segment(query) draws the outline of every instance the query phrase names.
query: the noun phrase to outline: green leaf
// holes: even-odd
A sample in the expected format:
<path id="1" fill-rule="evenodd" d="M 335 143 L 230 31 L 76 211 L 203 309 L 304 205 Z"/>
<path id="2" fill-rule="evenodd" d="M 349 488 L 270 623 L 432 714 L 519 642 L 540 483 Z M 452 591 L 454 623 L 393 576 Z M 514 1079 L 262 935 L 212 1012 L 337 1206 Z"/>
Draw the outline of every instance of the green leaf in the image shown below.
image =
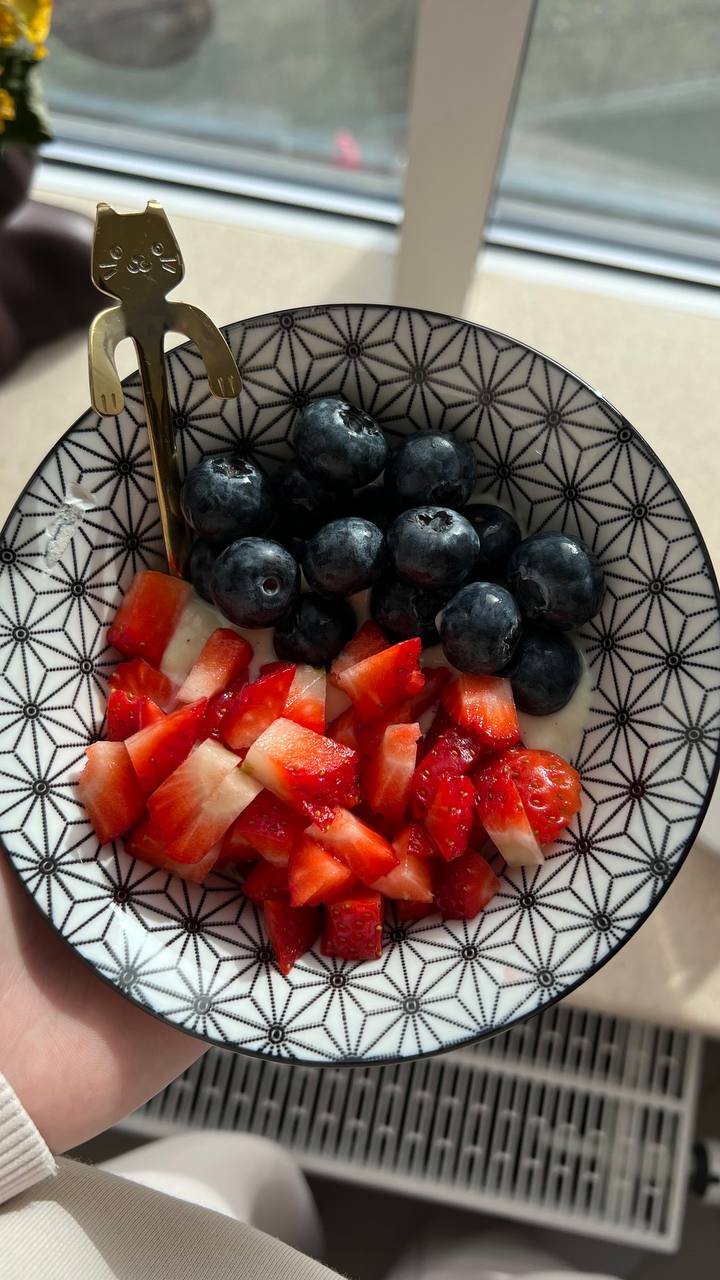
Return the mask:
<path id="1" fill-rule="evenodd" d="M 17 144 L 36 146 L 52 138 L 47 110 L 42 91 L 37 62 L 29 51 L 24 50 L 0 48 L 0 86 L 8 92 L 14 100 L 16 113 L 14 120 L 6 121 L 4 130 L 0 135 L 0 145 Z"/>

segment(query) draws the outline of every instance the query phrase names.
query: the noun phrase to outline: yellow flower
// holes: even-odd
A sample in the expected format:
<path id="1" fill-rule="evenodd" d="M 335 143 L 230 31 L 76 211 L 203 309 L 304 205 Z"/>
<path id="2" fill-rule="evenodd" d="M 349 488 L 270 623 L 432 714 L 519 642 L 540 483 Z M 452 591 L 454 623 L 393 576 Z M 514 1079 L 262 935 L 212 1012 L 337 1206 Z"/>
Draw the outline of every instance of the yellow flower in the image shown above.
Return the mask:
<path id="1" fill-rule="evenodd" d="M 0 45 L 10 46 L 22 38 L 33 46 L 36 58 L 44 57 L 46 52 L 44 45 L 50 30 L 53 0 L 0 0 Z"/>
<path id="2" fill-rule="evenodd" d="M 8 91 L 0 88 L 0 135 L 5 129 L 5 122 L 14 120 L 16 113 L 14 100 Z"/>

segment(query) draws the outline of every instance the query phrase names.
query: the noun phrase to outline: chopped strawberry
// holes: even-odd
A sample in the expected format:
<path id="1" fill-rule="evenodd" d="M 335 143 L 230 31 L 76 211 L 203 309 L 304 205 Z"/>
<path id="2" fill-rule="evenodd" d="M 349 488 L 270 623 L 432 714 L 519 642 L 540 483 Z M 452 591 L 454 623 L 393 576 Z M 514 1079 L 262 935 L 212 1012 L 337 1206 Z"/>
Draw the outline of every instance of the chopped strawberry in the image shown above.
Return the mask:
<path id="1" fill-rule="evenodd" d="M 450 729 L 456 729 L 456 725 L 445 709 L 441 702 L 436 711 L 432 721 L 423 740 L 422 749 L 420 754 L 422 760 L 429 752 L 443 733 Z"/>
<path id="2" fill-rule="evenodd" d="M 302 664 L 297 667 L 293 681 L 282 713 L 284 717 L 323 735 L 325 729 L 326 673 L 324 669 Z"/>
<path id="3" fill-rule="evenodd" d="M 467 774 L 477 760 L 480 753 L 476 742 L 473 736 L 456 728 L 452 728 L 441 734 L 431 749 L 420 762 L 415 771 L 412 784 L 413 810 L 416 816 L 422 816 L 427 810 L 443 778 Z"/>
<path id="4" fill-rule="evenodd" d="M 420 724 L 393 724 L 385 730 L 380 744 L 368 762 L 363 779 L 365 797 L 372 811 L 395 825 L 399 823 L 408 805 L 417 755 L 417 742 L 421 735 Z"/>
<path id="5" fill-rule="evenodd" d="M 472 849 L 449 863 L 435 863 L 435 906 L 444 919 L 472 919 L 486 907 L 500 887 L 500 882 L 485 859 Z"/>
<path id="6" fill-rule="evenodd" d="M 354 961 L 365 961 L 379 959 L 382 951 L 382 899 L 380 893 L 369 889 L 355 889 L 326 908 L 321 948 L 323 955 Z"/>
<path id="7" fill-rule="evenodd" d="M 291 904 L 296 907 L 307 905 L 313 906 L 332 901 L 340 894 L 348 890 L 355 882 L 355 877 L 350 869 L 331 853 L 308 836 L 302 836 L 290 854 L 288 866 L 288 875 Z"/>
<path id="8" fill-rule="evenodd" d="M 208 739 L 193 750 L 187 758 L 158 788 L 148 799 L 148 809 L 156 824 L 167 845 L 175 835 L 187 828 L 227 775 L 238 768 L 238 758 L 214 740 Z"/>
<path id="9" fill-rule="evenodd" d="M 476 738 L 480 747 L 486 751 L 499 751 L 520 742 L 520 729 L 510 681 L 502 677 L 462 674 L 452 681 L 443 694 L 443 705 L 453 719 L 460 727 L 471 731 Z"/>
<path id="10" fill-rule="evenodd" d="M 310 828 L 306 834 L 340 857 L 357 878 L 370 885 L 393 869 L 398 863 L 398 857 L 391 844 L 375 830 L 361 821 L 355 814 L 339 807 L 334 810 L 333 820 L 325 830 Z"/>
<path id="11" fill-rule="evenodd" d="M 267 933 L 274 952 L 277 965 L 282 975 L 288 975 L 296 961 L 312 948 L 320 934 L 322 922 L 320 912 L 314 908 L 306 907 L 295 908 L 283 899 L 271 899 L 264 903 L 264 920 Z"/>
<path id="12" fill-rule="evenodd" d="M 478 813 L 490 839 L 510 866 L 529 866 L 540 865 L 544 860 L 542 851 L 531 826 L 518 789 L 506 769 L 493 765 L 476 773 L 474 779 L 476 787 Z"/>
<path id="13" fill-rule="evenodd" d="M 437 857 L 439 851 L 423 825 L 416 822 L 411 822 L 406 824 L 393 840 L 393 846 L 400 859 L 407 853 L 424 861 L 430 860 Z"/>
<path id="14" fill-rule="evenodd" d="M 203 883 L 209 873 L 219 862 L 219 850 L 217 846 L 212 849 L 200 860 L 194 863 L 179 863 L 168 857 L 164 843 L 157 828 L 150 817 L 146 816 L 128 835 L 125 840 L 125 851 L 133 857 L 194 883 Z"/>
<path id="15" fill-rule="evenodd" d="M 126 744 L 132 763 L 145 795 L 150 795 L 185 759 L 196 742 L 198 729 L 206 710 L 206 699 L 191 706 L 183 707 L 138 731 L 127 740 Z"/>
<path id="16" fill-rule="evenodd" d="M 139 726 L 140 700 L 121 689 L 111 689 L 108 699 L 106 713 L 106 737 L 108 741 L 123 741 L 137 731 Z"/>
<path id="17" fill-rule="evenodd" d="M 190 583 L 161 572 L 145 570 L 136 574 L 108 630 L 107 641 L 129 658 L 143 658 L 156 666 L 160 665 L 165 649 L 192 594 Z"/>
<path id="18" fill-rule="evenodd" d="M 334 719 L 328 726 L 326 732 L 328 737 L 355 751 L 359 751 L 359 745 L 357 725 L 353 708 L 349 707 Z"/>
<path id="19" fill-rule="evenodd" d="M 377 623 L 369 618 L 358 630 L 355 635 L 331 664 L 330 672 L 328 677 L 331 684 L 339 687 L 338 676 L 351 667 L 389 647 L 389 642 L 386 635 Z"/>
<path id="20" fill-rule="evenodd" d="M 281 716 L 296 670 L 295 664 L 282 664 L 279 668 L 262 675 L 236 693 L 224 715 L 220 727 L 220 734 L 224 742 L 234 749 L 250 747 L 261 734 Z"/>
<path id="21" fill-rule="evenodd" d="M 421 649 L 421 638 L 417 637 L 396 644 L 336 674 L 336 683 L 351 698 L 359 721 L 371 720 L 381 714 L 383 709 L 413 696 L 424 687 L 425 679 L 419 664 Z"/>
<path id="22" fill-rule="evenodd" d="M 261 860 L 250 872 L 243 884 L 243 893 L 256 905 L 261 905 L 269 899 L 282 897 L 289 900 L 288 872 L 286 867 L 278 867 Z"/>
<path id="23" fill-rule="evenodd" d="M 157 724 L 166 718 L 166 713 L 149 697 L 139 698 L 139 723 L 138 728 L 143 729 L 153 724 Z"/>
<path id="24" fill-rule="evenodd" d="M 535 836 L 541 845 L 552 843 L 568 826 L 581 807 L 581 781 L 577 770 L 561 757 L 552 752 L 519 747 L 508 751 L 478 775 L 484 779 L 494 778 L 500 772 L 507 773 L 516 785 Z"/>
<path id="25" fill-rule="evenodd" d="M 279 718 L 252 744 L 242 767 L 297 812 L 321 823 L 332 821 L 332 808 L 336 805 L 354 805 L 358 799 L 357 755 L 348 748 L 284 718 Z"/>
<path id="26" fill-rule="evenodd" d="M 230 685 L 237 682 L 243 673 L 247 676 L 247 670 L 253 655 L 252 649 L 247 640 L 230 628 L 218 628 L 208 638 L 177 695 L 177 700 L 182 703 L 193 703 L 202 698 L 208 699 L 222 692 Z"/>
<path id="27" fill-rule="evenodd" d="M 396 919 L 399 923 L 415 921 L 424 918 L 435 913 L 436 908 L 433 902 L 427 903 L 423 902 L 397 900 L 395 904 Z"/>
<path id="28" fill-rule="evenodd" d="M 110 689 L 122 689 L 132 697 L 148 697 L 163 709 L 168 709 L 173 699 L 173 686 L 168 677 L 153 667 L 143 659 L 139 658 L 118 665 L 109 678 Z"/>
<path id="29" fill-rule="evenodd" d="M 450 677 L 450 671 L 445 667 L 422 668 L 426 685 L 415 696 L 389 708 L 371 721 L 358 724 L 356 730 L 361 750 L 369 756 L 381 742 L 385 728 L 392 724 L 405 724 L 417 721 L 439 698 Z"/>
<path id="30" fill-rule="evenodd" d="M 233 828 L 236 837 L 244 839 L 255 851 L 270 861 L 280 865 L 287 865 L 288 857 L 306 824 L 305 819 L 300 818 L 283 802 L 266 789 L 262 789 L 239 817 Z"/>
<path id="31" fill-rule="evenodd" d="M 125 834 L 140 820 L 145 808 L 145 798 L 135 773 L 125 744 L 120 742 L 96 741 L 85 749 L 86 763 L 77 783 L 78 793 L 89 820 L 101 844 Z"/>
<path id="32" fill-rule="evenodd" d="M 399 860 L 398 865 L 387 874 L 376 881 L 373 886 L 387 898 L 416 901 L 430 903 L 433 899 L 433 890 L 431 870 L 431 864 L 409 851 L 408 843 L 404 838 L 398 842 L 394 842 L 393 847 Z"/>
<path id="33" fill-rule="evenodd" d="M 168 840 L 168 855 L 175 860 L 182 862 L 194 862 L 203 857 L 214 845 L 220 841 L 244 808 L 248 806 L 257 794 L 257 784 L 237 767 L 224 777 L 220 784 L 187 825 Z"/>
<path id="34" fill-rule="evenodd" d="M 209 699 L 205 715 L 199 736 L 200 741 L 211 736 L 219 740 L 220 734 L 220 725 L 226 712 L 233 702 L 236 696 L 243 688 L 247 684 L 247 680 L 241 675 L 240 679 L 234 682 L 226 689 Z"/>
<path id="35" fill-rule="evenodd" d="M 426 818 L 427 829 L 443 857 L 449 861 L 465 853 L 468 847 L 475 806 L 475 788 L 468 777 L 460 775 L 448 775 L 441 780 L 429 807 Z"/>
<path id="36" fill-rule="evenodd" d="M 217 863 L 218 868 L 241 862 L 255 862 L 257 858 L 257 851 L 250 846 L 243 836 L 236 832 L 237 820 L 223 836 Z"/>

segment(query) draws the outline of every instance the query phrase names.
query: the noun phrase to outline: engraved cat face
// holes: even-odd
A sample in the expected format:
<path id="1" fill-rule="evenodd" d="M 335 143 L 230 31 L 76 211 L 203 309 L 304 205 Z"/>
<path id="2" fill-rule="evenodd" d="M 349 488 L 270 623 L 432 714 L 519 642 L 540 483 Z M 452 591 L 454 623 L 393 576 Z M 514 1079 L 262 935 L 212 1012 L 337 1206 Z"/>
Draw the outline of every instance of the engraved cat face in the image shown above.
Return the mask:
<path id="1" fill-rule="evenodd" d="M 120 300 L 135 300 L 140 296 L 165 296 L 184 276 L 184 266 L 180 252 L 163 209 L 156 201 L 149 201 L 143 213 L 119 214 L 107 204 L 98 204 L 92 259 L 92 278 L 98 288 Z"/>

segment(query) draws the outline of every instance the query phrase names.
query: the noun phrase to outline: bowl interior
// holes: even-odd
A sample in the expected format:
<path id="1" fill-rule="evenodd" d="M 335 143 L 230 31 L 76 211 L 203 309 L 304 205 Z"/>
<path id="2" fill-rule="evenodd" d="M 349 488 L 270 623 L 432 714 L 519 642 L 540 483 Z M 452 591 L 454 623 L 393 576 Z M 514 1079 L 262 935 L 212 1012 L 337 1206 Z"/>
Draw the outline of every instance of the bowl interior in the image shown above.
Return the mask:
<path id="1" fill-rule="evenodd" d="M 0 552 L 2 649 L 0 672 L 0 832 L 19 876 L 56 928 L 103 977 L 153 1012 L 208 1040 L 249 1052 L 313 1061 L 384 1060 L 432 1052 L 491 1034 L 570 990 L 613 954 L 654 907 L 688 851 L 704 813 L 715 777 L 720 706 L 720 627 L 716 581 L 694 521 L 672 480 L 635 430 L 599 394 L 551 361 L 515 341 L 454 318 L 388 307 L 330 306 L 269 315 L 232 325 L 226 332 L 244 379 L 240 399 L 224 403 L 211 397 L 200 357 L 191 345 L 176 348 L 167 359 L 182 465 L 237 444 L 269 469 L 288 456 L 295 412 L 308 398 L 339 391 L 381 420 L 390 437 L 430 429 L 456 432 L 474 443 L 480 489 L 515 511 L 526 531 L 560 527 L 580 534 L 601 557 L 609 585 L 603 613 L 578 636 L 595 686 L 577 758 L 584 785 L 583 812 L 540 869 L 504 873 L 502 891 L 477 921 L 441 924 L 435 919 L 388 930 L 382 960 L 373 964 L 343 964 L 312 953 L 285 979 L 274 969 L 255 908 L 245 900 L 232 874 L 212 876 L 205 887 L 191 886 L 126 857 L 121 842 L 99 849 L 74 792 L 86 743 L 101 732 L 108 676 L 117 659 L 104 637 L 119 597 L 138 568 L 162 563 L 162 541 L 137 377 L 125 383 L 126 406 L 119 418 L 99 419 L 90 411 L 61 439 L 29 483 L 5 528 Z"/>

